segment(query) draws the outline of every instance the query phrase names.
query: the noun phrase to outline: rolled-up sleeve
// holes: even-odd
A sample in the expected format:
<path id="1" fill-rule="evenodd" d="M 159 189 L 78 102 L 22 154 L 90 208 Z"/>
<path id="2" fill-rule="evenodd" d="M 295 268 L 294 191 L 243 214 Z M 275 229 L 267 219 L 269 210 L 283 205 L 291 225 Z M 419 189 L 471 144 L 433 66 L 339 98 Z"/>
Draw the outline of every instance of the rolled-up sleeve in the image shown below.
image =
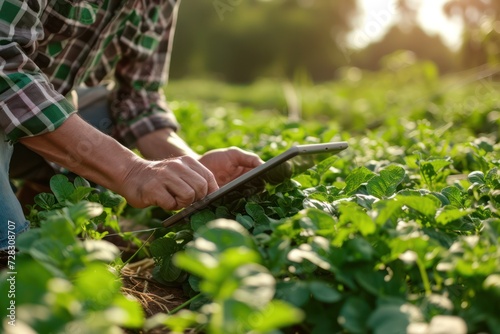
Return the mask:
<path id="1" fill-rule="evenodd" d="M 149 133 L 162 128 L 178 129 L 178 124 L 174 115 L 167 105 L 163 90 L 167 80 L 171 45 L 177 10 L 177 6 L 173 7 L 169 1 L 164 1 L 160 7 L 153 1 L 150 9 L 146 11 L 149 15 L 142 23 L 129 23 L 120 38 L 120 42 L 124 51 L 124 56 L 117 65 L 115 75 L 117 86 L 112 97 L 111 112 L 115 122 L 115 137 L 129 147 L 135 145 L 137 139 Z"/>
<path id="2" fill-rule="evenodd" d="M 64 122 L 75 110 L 74 106 L 62 95 L 56 91 L 47 78 L 32 59 L 36 52 L 37 41 L 43 38 L 43 28 L 40 21 L 42 6 L 44 1 L 38 0 L 25 1 L 11 0 L 3 0 L 0 4 L 0 125 L 5 132 L 9 141 L 14 142 L 23 137 L 39 135 L 54 130 Z"/>

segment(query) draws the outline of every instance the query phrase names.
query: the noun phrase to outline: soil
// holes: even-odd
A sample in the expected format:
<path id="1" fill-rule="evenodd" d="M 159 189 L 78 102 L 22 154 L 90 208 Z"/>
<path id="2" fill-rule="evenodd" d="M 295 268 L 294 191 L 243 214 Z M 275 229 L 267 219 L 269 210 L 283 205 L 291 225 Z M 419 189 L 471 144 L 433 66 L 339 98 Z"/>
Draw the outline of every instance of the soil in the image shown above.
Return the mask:
<path id="1" fill-rule="evenodd" d="M 151 274 L 154 267 L 154 263 L 153 259 L 148 258 L 128 265 L 122 270 L 123 291 L 138 299 L 141 303 L 146 313 L 146 316 L 149 317 L 160 312 L 168 312 L 184 303 L 187 299 L 181 287 L 172 287 L 163 285 L 155 281 Z"/>
<path id="2" fill-rule="evenodd" d="M 167 313 L 172 310 L 181 305 L 189 299 L 185 294 L 182 287 L 168 286 L 158 283 L 153 277 L 152 272 L 155 266 L 155 261 L 151 258 L 146 258 L 136 261 L 133 260 L 122 269 L 121 276 L 123 285 L 122 290 L 124 294 L 131 296 L 140 302 L 147 318 L 159 313 Z M 123 261 L 126 261 L 135 254 L 137 250 L 137 246 L 124 240 L 112 231 L 111 234 L 103 239 L 115 244 L 119 248 Z M 136 231 L 146 228 L 129 220 L 123 219 L 119 222 L 123 231 Z M 125 330 L 124 332 L 128 334 L 153 334 L 168 333 L 167 330 L 159 328 L 150 331 L 136 330 Z M 147 235 L 137 236 L 144 241 L 147 242 L 150 236 Z"/>
<path id="3" fill-rule="evenodd" d="M 123 285 L 122 291 L 125 295 L 129 295 L 139 301 L 143 308 L 146 316 L 148 318 L 158 313 L 166 313 L 183 304 L 188 299 L 185 295 L 181 287 L 171 287 L 160 284 L 153 279 L 152 275 L 152 271 L 154 267 L 154 260 L 149 258 L 127 265 L 123 268 L 121 274 Z M 150 334 L 169 333 L 164 329 L 159 328 L 150 331 L 136 330 L 128 330 L 124 333 L 135 334 Z"/>

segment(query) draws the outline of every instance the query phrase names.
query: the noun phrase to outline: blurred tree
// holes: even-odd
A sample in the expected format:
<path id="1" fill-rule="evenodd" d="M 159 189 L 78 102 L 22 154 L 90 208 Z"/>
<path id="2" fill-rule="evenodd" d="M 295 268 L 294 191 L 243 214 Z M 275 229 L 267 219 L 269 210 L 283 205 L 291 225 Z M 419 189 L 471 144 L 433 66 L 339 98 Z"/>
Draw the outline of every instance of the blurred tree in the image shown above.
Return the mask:
<path id="1" fill-rule="evenodd" d="M 399 12 L 399 19 L 397 23 L 402 29 L 410 29 L 417 25 L 417 8 L 418 10 L 417 3 L 413 0 L 397 0 L 397 8 Z"/>
<path id="2" fill-rule="evenodd" d="M 449 72 L 455 69 L 457 64 L 454 62 L 455 56 L 453 52 L 446 46 L 438 35 L 429 35 L 420 27 L 417 20 L 418 10 L 420 2 L 415 0 L 398 0 L 397 3 L 398 16 L 395 25 L 390 28 L 382 40 L 371 44 L 353 56 L 353 61 L 352 65 L 365 69 L 372 70 L 378 70 L 384 67 L 382 61 L 386 55 L 402 50 L 410 51 L 415 55 L 418 60 L 428 60 L 434 62 L 437 66 L 441 73 Z"/>
<path id="3" fill-rule="evenodd" d="M 261 76 L 293 77 L 297 71 L 306 71 L 313 80 L 323 80 L 332 79 L 337 68 L 346 64 L 348 61 L 336 41 L 342 40 L 352 28 L 353 17 L 357 14 L 357 2 L 350 0 L 274 0 L 270 1 L 248 0 L 183 1 L 180 8 L 171 67 L 171 78 L 202 74 L 215 75 L 224 80 L 235 82 L 249 82 Z"/>
<path id="4" fill-rule="evenodd" d="M 500 0 L 450 0 L 444 7 L 445 13 L 450 17 L 457 17 L 461 19 L 464 24 L 464 33 L 462 51 L 463 64 L 467 67 L 479 66 L 487 63 L 498 65 L 500 61 Z"/>
<path id="5" fill-rule="evenodd" d="M 371 44 L 352 57 L 353 59 L 352 65 L 365 69 L 372 70 L 378 70 L 382 68 L 381 60 L 387 55 L 399 50 L 407 50 L 412 51 L 419 60 L 429 60 L 435 63 L 441 73 L 445 73 L 455 70 L 457 65 L 454 60 L 457 56 L 446 46 L 438 35 L 429 35 L 417 25 L 407 26 L 394 25 L 386 34 L 383 39 L 378 42 Z"/>

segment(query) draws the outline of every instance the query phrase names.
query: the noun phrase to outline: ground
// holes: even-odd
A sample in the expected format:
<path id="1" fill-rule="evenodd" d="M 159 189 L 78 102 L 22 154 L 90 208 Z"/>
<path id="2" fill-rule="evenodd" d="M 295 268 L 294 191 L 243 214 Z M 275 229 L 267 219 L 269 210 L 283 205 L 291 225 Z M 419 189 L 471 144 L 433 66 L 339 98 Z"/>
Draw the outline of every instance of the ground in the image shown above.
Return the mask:
<path id="1" fill-rule="evenodd" d="M 184 303 L 187 299 L 183 291 L 182 287 L 171 287 L 160 284 L 153 279 L 152 274 L 152 270 L 154 267 L 154 260 L 149 258 L 127 265 L 122 271 L 123 289 L 124 293 L 130 294 L 140 301 L 148 317 L 160 312 L 168 312 L 173 309 Z"/>
<path id="2" fill-rule="evenodd" d="M 158 283 L 153 277 L 152 272 L 155 266 L 154 258 L 145 258 L 138 260 L 134 260 L 137 249 L 136 245 L 130 242 L 125 241 L 113 231 L 109 229 L 110 235 L 103 239 L 116 245 L 121 253 L 122 260 L 125 261 L 132 257 L 130 261 L 121 271 L 121 275 L 123 286 L 122 290 L 125 295 L 130 295 L 139 301 L 143 308 L 146 316 L 148 318 L 158 313 L 167 313 L 186 302 L 188 299 L 183 290 L 182 286 L 168 286 Z M 126 219 L 120 219 L 121 230 L 129 232 L 143 230 L 149 228 L 132 220 Z M 152 330 L 147 332 L 149 334 L 166 333 L 163 329 Z M 148 238 L 148 234 L 138 235 L 137 236 L 145 242 Z M 128 330 L 126 333 L 142 334 L 146 332 L 140 331 Z"/>

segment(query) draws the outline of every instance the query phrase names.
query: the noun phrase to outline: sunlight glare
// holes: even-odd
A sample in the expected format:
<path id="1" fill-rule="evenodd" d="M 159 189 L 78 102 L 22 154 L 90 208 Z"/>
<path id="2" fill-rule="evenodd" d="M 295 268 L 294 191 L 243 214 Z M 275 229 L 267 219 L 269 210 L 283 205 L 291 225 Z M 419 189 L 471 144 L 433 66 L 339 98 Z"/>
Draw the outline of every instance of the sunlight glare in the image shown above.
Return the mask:
<path id="1" fill-rule="evenodd" d="M 347 42 L 349 46 L 355 49 L 359 49 L 364 47 L 369 44 L 380 40 L 392 25 L 396 23 L 398 19 L 397 0 L 357 0 L 361 9 L 361 15 L 355 22 L 355 30 L 349 34 Z M 443 11 L 443 5 L 450 0 L 415 0 L 413 1 L 418 9 L 417 20 L 418 24 L 429 34 L 439 34 L 447 46 L 454 50 L 458 49 L 461 43 L 462 25 L 459 21 L 453 20 L 446 17 Z"/>

